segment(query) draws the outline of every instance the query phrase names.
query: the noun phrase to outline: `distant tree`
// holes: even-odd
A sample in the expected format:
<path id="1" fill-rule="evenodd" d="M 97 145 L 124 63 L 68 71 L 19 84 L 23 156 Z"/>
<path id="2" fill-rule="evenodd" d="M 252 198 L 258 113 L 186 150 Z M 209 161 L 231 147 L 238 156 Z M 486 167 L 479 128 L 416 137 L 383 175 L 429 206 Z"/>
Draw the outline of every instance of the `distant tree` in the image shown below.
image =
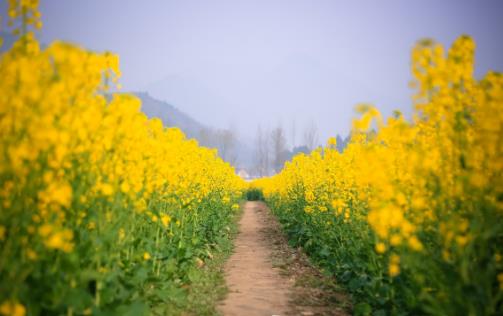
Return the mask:
<path id="1" fill-rule="evenodd" d="M 257 135 L 255 141 L 255 166 L 257 175 L 261 177 L 269 175 L 269 166 L 270 162 L 269 153 L 269 139 L 267 136 L 267 131 L 263 131 L 261 126 L 258 126 L 257 131 Z"/>
<path id="2" fill-rule="evenodd" d="M 296 145 L 296 125 L 295 119 L 291 121 L 290 136 L 291 148 L 294 148 Z"/>
<path id="3" fill-rule="evenodd" d="M 304 132 L 304 138 L 303 140 L 306 147 L 311 151 L 318 147 L 319 140 L 318 137 L 318 132 L 317 127 L 314 122 L 311 122 L 306 128 Z"/>
<path id="4" fill-rule="evenodd" d="M 287 152 L 285 132 L 280 125 L 271 131 L 271 138 L 272 160 L 272 165 L 274 172 L 279 172 L 283 166 L 283 165 L 287 158 Z"/>
<path id="5" fill-rule="evenodd" d="M 217 147 L 219 151 L 221 158 L 226 161 L 234 165 L 237 159 L 237 156 L 234 150 L 236 146 L 237 140 L 235 133 L 229 129 L 224 129 L 217 132 L 218 141 L 218 145 Z"/>
<path id="6" fill-rule="evenodd" d="M 307 146 L 303 145 L 304 146 L 299 146 L 295 147 L 292 149 L 292 153 L 294 156 L 300 153 L 309 154 L 310 152 L 309 148 Z"/>
<path id="7" fill-rule="evenodd" d="M 200 144 L 203 146 L 207 147 L 212 148 L 216 147 L 214 143 L 213 131 L 211 129 L 207 128 L 201 128 L 199 131 L 197 138 Z"/>
<path id="8" fill-rule="evenodd" d="M 297 146 L 292 149 L 292 150 L 287 152 L 287 157 L 286 159 L 290 161 L 297 155 L 300 153 L 309 154 L 309 149 L 304 145 L 300 146 Z"/>
<path id="9" fill-rule="evenodd" d="M 235 165 L 237 159 L 236 148 L 237 142 L 237 138 L 236 134 L 233 130 L 229 129 L 218 129 L 202 128 L 199 132 L 199 137 L 198 137 L 200 144 L 206 147 L 213 148 L 217 148 L 218 154 L 223 160 Z"/>
<path id="10" fill-rule="evenodd" d="M 350 135 L 349 135 L 344 138 L 343 138 L 339 135 L 337 135 L 336 138 L 337 142 L 336 147 L 338 151 L 342 153 L 349 143 L 350 139 Z"/>

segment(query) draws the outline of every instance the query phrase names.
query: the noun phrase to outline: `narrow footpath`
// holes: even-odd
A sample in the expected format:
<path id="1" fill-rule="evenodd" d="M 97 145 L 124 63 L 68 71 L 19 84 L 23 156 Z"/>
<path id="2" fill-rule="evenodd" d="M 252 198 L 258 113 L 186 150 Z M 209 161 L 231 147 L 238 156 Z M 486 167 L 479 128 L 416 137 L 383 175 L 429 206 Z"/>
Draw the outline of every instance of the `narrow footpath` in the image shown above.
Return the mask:
<path id="1" fill-rule="evenodd" d="M 270 213 L 265 204 L 261 202 L 247 202 L 244 206 L 243 215 L 240 221 L 240 230 L 235 242 L 234 252 L 226 264 L 225 269 L 225 278 L 229 291 L 227 297 L 218 306 L 219 312 L 225 316 L 286 315 L 349 315 L 347 311 L 349 307 L 347 297 L 336 288 L 327 282 L 320 272 L 310 265 L 305 255 L 298 250 L 291 249 L 287 244 L 286 238 L 281 232 L 278 224 Z"/>
<path id="2" fill-rule="evenodd" d="M 259 233 L 265 229 L 266 223 L 262 215 L 264 205 L 258 202 L 247 202 L 244 206 L 244 213 L 240 222 L 240 232 L 235 241 L 235 251 L 226 264 L 226 281 L 230 291 L 220 308 L 221 313 L 226 316 L 239 315 L 284 315 L 288 308 L 288 301 L 290 286 L 288 279 L 281 277 L 279 269 L 274 269 L 271 260 L 271 248 L 263 233 Z"/>

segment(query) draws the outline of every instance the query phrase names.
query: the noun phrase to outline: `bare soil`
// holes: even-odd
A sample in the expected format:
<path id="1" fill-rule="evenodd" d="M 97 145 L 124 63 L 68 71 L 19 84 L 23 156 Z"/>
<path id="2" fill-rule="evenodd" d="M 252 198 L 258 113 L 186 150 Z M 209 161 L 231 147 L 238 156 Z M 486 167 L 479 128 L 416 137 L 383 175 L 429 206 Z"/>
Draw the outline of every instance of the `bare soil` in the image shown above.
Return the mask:
<path id="1" fill-rule="evenodd" d="M 279 225 L 265 204 L 261 202 L 248 202 L 244 205 L 243 216 L 240 221 L 240 231 L 235 241 L 234 252 L 226 264 L 225 269 L 225 278 L 229 291 L 226 299 L 219 304 L 218 311 L 225 316 L 240 315 L 348 315 L 351 308 L 348 297 L 337 286 L 334 279 L 323 275 L 318 269 L 311 265 L 301 249 L 293 249 L 289 247 L 286 239 Z"/>

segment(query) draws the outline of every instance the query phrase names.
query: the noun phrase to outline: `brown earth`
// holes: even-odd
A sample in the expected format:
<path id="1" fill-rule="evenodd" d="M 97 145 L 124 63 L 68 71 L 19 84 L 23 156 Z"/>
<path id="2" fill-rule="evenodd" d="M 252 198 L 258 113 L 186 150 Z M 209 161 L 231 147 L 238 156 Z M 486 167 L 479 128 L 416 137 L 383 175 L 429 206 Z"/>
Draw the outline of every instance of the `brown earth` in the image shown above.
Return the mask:
<path id="1" fill-rule="evenodd" d="M 349 315 L 350 305 L 349 300 L 337 286 L 332 278 L 325 277 L 321 272 L 310 264 L 307 258 L 300 249 L 293 249 L 287 245 L 287 241 L 274 217 L 270 213 L 266 205 L 261 202 L 248 202 L 244 205 L 243 216 L 240 221 L 240 231 L 236 239 L 234 252 L 226 264 L 225 269 L 225 277 L 229 292 L 225 300 L 219 304 L 218 309 L 224 316 L 243 315 Z"/>

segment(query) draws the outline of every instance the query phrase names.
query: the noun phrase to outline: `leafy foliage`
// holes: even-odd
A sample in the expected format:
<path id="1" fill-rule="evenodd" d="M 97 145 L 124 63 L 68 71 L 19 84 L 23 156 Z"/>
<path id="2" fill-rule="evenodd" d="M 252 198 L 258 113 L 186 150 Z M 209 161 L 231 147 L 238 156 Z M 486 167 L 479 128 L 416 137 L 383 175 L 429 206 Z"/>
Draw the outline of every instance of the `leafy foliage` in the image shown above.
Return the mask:
<path id="1" fill-rule="evenodd" d="M 246 200 L 249 201 L 264 201 L 264 198 L 262 190 L 258 188 L 249 188 L 246 192 Z"/>

